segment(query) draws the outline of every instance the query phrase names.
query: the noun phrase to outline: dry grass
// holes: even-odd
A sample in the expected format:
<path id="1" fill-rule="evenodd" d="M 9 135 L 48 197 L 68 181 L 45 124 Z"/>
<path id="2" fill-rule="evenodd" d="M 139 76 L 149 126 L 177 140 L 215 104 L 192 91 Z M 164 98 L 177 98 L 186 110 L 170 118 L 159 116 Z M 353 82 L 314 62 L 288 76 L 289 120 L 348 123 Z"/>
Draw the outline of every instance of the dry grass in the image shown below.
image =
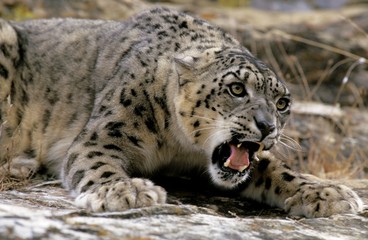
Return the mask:
<path id="1" fill-rule="evenodd" d="M 11 160 L 14 156 L 14 152 L 16 152 L 12 150 L 15 149 L 18 144 L 13 140 L 11 143 L 6 146 L 2 146 L 2 150 L 6 149 L 5 150 L 6 152 L 3 156 L 4 159 L 0 159 L 0 191 L 12 190 L 19 189 L 28 185 L 34 174 L 30 174 L 26 176 L 18 176 L 16 177 L 11 174 L 11 169 L 10 171 L 11 164 Z M 1 125 L 0 130 L 0 135 L 1 137 L 3 126 L 4 125 Z"/>
<path id="2" fill-rule="evenodd" d="M 10 167 L 11 159 L 11 152 L 12 146 L 10 147 L 5 147 L 6 151 L 6 153 L 3 161 L 0 161 L 0 191 L 3 191 L 17 189 L 21 188 L 27 185 L 29 181 L 30 177 L 15 177 L 11 175 Z M 0 136 L 1 134 L 1 127 L 0 129 Z"/>
<path id="3" fill-rule="evenodd" d="M 30 179 L 31 178 L 16 178 L 9 175 L 11 174 L 5 174 L 1 176 L 0 177 L 0 191 L 13 190 L 22 188 L 28 185 L 29 185 Z"/>
<path id="4" fill-rule="evenodd" d="M 364 165 L 357 163 L 356 159 L 360 158 L 366 159 L 366 155 L 361 149 L 357 148 L 352 149 L 352 151 L 347 157 L 341 152 L 341 148 L 332 146 L 328 148 L 321 148 L 318 144 L 314 143 L 311 146 L 308 152 L 308 158 L 301 167 L 309 172 L 314 174 L 320 177 L 332 179 L 342 179 L 361 178 L 364 171 Z"/>
<path id="5" fill-rule="evenodd" d="M 283 149 L 282 157 L 287 164 L 293 168 L 305 173 L 309 173 L 322 178 L 335 179 L 362 179 L 367 178 L 366 167 L 368 163 L 367 153 L 361 148 L 356 146 L 346 151 L 343 150 L 344 146 L 343 143 L 327 144 L 323 141 L 319 141 L 314 138 L 307 140 L 309 145 L 308 147 L 286 151 Z"/>
<path id="6" fill-rule="evenodd" d="M 31 176 L 23 176 L 15 177 L 11 175 L 11 172 L 9 168 L 12 157 L 12 149 L 14 148 L 14 144 L 11 144 L 11 146 L 6 147 L 6 153 L 4 157 L 5 158 L 2 163 L 1 161 L 0 172 L 0 191 L 12 190 L 19 189 L 23 187 L 28 185 L 30 180 Z"/>
<path id="7" fill-rule="evenodd" d="M 349 83 L 351 74 L 358 65 L 368 64 L 366 58 L 357 55 L 336 47 L 279 31 L 275 31 L 270 34 L 281 40 L 277 42 L 278 57 L 276 57 L 270 46 L 265 46 L 265 51 L 271 65 L 277 71 L 279 75 L 285 79 L 289 78 L 296 79 L 299 83 L 297 84 L 303 88 L 303 95 L 302 100 L 307 101 L 318 99 L 315 95 L 318 89 L 331 73 L 338 70 L 340 66 L 350 64 L 343 78 L 335 98 L 334 105 L 338 106 L 342 91 L 345 88 L 351 92 L 355 100 L 351 107 L 359 107 L 366 111 L 362 97 L 361 90 L 353 84 Z M 363 147 L 356 144 L 352 146 L 347 146 L 347 142 L 342 141 L 351 135 L 352 129 L 351 124 L 335 119 L 326 119 L 326 116 L 319 116 L 323 122 L 329 121 L 330 126 L 319 126 L 320 130 L 316 132 L 314 128 L 309 128 L 309 132 L 303 132 L 304 136 L 295 133 L 292 137 L 296 143 L 293 147 L 283 154 L 287 163 L 303 172 L 309 173 L 320 177 L 332 179 L 364 178 L 368 178 L 368 151 Z M 322 73 L 318 81 L 312 85 L 308 81 L 303 70 L 302 65 L 296 56 L 289 55 L 286 50 L 281 39 L 298 42 L 307 45 L 311 48 L 318 48 L 322 51 L 328 51 L 345 57 L 345 59 L 335 62 L 331 60 L 327 62 L 325 69 L 320 69 Z M 361 32 L 363 31 L 352 20 L 345 18 L 346 22 Z M 288 72 L 283 71 L 277 60 L 285 61 L 288 67 Z M 317 116 L 303 116 L 302 122 L 315 121 Z M 333 142 L 328 142 L 324 136 L 333 135 Z M 300 131 L 300 127 L 292 126 L 292 132 Z M 295 148 L 299 143 L 302 147 Z M 367 38 L 368 42 L 368 34 L 364 33 Z M 317 128 L 319 123 L 314 123 Z M 282 148 L 284 152 L 286 148 Z"/>

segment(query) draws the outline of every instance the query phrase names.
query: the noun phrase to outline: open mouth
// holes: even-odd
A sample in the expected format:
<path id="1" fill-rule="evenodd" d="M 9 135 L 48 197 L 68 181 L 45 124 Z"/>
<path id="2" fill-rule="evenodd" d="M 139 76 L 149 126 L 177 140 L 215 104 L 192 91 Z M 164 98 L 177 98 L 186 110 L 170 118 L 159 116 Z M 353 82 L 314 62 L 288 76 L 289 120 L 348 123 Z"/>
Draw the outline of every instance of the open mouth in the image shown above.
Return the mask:
<path id="1" fill-rule="evenodd" d="M 221 170 L 226 172 L 243 173 L 250 167 L 251 161 L 255 158 L 254 154 L 263 150 L 265 144 L 258 142 L 254 142 L 248 141 L 240 142 L 236 140 L 232 140 L 223 143 L 216 148 L 213 153 L 212 158 L 212 162 L 218 164 Z"/>

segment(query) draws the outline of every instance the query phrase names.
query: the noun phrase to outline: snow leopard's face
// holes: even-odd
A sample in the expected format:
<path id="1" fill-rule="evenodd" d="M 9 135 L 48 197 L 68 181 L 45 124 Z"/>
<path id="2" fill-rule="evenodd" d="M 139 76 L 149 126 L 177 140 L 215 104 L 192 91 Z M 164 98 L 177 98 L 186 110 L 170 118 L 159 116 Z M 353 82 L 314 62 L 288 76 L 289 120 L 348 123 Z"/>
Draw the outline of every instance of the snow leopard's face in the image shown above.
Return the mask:
<path id="1" fill-rule="evenodd" d="M 177 100 L 177 114 L 187 138 L 195 145 L 205 151 L 210 161 L 209 168 L 213 181 L 221 186 L 229 188 L 233 187 L 247 179 L 253 162 L 257 157 L 257 152 L 270 149 L 278 140 L 282 129 L 289 115 L 291 102 L 289 92 L 284 83 L 280 81 L 270 69 L 244 51 L 236 49 L 217 50 L 209 50 L 199 57 L 184 57 L 178 61 L 182 66 L 178 69 L 179 83 L 179 96 Z"/>

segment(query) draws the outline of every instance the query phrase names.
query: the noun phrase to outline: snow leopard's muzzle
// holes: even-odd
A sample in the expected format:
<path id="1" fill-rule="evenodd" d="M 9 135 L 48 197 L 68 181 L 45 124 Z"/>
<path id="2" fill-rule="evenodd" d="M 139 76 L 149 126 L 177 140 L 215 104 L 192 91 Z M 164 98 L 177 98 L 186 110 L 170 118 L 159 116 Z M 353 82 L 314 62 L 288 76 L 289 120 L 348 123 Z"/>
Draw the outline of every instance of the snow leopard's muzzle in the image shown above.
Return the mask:
<path id="1" fill-rule="evenodd" d="M 258 131 L 258 135 L 250 137 L 245 134 L 239 133 L 232 131 L 231 132 L 232 137 L 224 141 L 215 147 L 212 153 L 211 159 L 212 163 L 211 169 L 212 179 L 220 186 L 228 188 L 232 188 L 247 179 L 251 171 L 253 162 L 258 160 L 257 155 L 260 152 L 264 150 L 269 150 L 276 143 L 279 136 L 279 131 L 277 131 L 273 122 L 275 122 L 271 116 L 267 120 L 263 116 L 265 115 L 255 114 L 253 119 Z"/>

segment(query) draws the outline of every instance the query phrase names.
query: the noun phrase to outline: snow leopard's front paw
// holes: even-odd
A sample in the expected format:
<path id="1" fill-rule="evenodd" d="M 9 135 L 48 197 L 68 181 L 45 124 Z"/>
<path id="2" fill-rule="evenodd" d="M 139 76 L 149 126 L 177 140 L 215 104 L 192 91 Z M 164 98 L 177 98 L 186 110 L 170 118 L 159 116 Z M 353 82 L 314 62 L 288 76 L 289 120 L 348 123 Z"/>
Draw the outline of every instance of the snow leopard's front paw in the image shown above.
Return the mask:
<path id="1" fill-rule="evenodd" d="M 89 189 L 85 192 L 80 194 L 75 200 L 75 204 L 79 207 L 87 209 L 93 212 L 114 211 L 121 211 L 133 208 L 136 208 L 152 206 L 158 204 L 162 204 L 166 202 L 166 192 L 162 187 L 154 185 L 152 182 L 146 179 L 136 178 L 131 179 L 124 179 L 119 181 L 98 185 Z"/>
<path id="2" fill-rule="evenodd" d="M 312 183 L 314 184 L 306 184 L 300 187 L 294 196 L 287 198 L 285 202 L 285 209 L 290 215 L 299 216 L 304 216 L 309 218 L 318 217 L 327 217 L 336 214 L 353 213 L 357 213 L 363 210 L 363 202 L 357 194 L 352 190 L 344 185 L 322 184 Z"/>

